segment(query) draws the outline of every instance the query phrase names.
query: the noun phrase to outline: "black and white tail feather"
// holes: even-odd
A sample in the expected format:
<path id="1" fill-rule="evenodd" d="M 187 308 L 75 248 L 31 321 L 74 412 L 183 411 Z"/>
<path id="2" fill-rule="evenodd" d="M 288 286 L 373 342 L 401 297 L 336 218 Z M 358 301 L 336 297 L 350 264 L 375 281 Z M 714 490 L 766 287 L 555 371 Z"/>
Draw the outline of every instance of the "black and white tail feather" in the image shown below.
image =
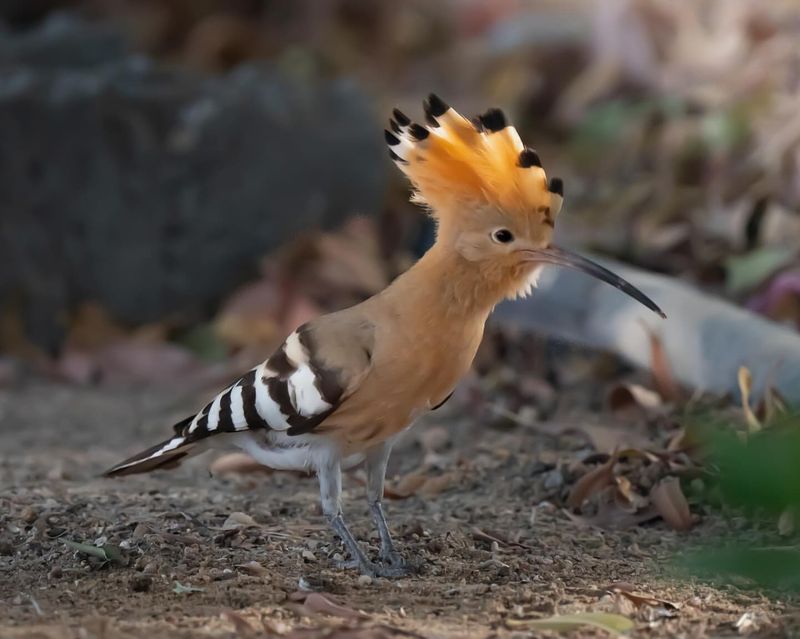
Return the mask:
<path id="1" fill-rule="evenodd" d="M 266 361 L 253 369 L 219 394 L 198 413 L 175 424 L 172 437 L 125 460 L 105 472 L 104 476 L 121 476 L 176 467 L 188 457 L 204 451 L 212 436 L 227 433 L 240 433 L 250 431 L 278 431 L 290 436 L 310 432 L 329 416 L 337 407 L 342 399 L 343 389 L 336 381 L 336 376 L 315 362 L 310 333 L 303 326 L 290 335 L 279 349 Z"/>

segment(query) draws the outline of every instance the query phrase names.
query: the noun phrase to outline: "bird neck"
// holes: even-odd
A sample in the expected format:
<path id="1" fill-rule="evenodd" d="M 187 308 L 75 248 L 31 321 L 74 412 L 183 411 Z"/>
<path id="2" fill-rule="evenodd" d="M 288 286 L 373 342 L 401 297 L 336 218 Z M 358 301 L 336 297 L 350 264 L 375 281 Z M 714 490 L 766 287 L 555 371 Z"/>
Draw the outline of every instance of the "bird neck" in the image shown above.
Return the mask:
<path id="1" fill-rule="evenodd" d="M 385 292 L 401 301 L 405 307 L 418 313 L 433 314 L 451 319 L 485 321 L 494 306 L 505 297 L 508 289 L 507 278 L 497 277 L 482 264 L 467 260 L 450 246 L 437 241 L 417 263 L 395 280 Z"/>

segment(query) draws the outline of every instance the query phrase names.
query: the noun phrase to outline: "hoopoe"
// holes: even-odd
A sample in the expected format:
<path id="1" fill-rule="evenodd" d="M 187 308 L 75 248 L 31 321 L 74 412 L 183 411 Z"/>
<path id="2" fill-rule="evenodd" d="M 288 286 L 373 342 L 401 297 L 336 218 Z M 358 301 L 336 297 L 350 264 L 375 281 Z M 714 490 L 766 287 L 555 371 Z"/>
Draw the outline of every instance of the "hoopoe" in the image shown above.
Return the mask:
<path id="1" fill-rule="evenodd" d="M 537 152 L 523 145 L 518 134 L 497 108 L 469 121 L 432 93 L 424 104 L 427 126 L 421 126 L 396 109 L 385 134 L 390 156 L 414 186 L 413 201 L 427 207 L 437 224 L 436 242 L 418 262 L 378 294 L 350 308 L 316 318 L 295 330 L 271 357 L 229 386 L 197 413 L 174 425 L 174 436 L 107 470 L 110 477 L 173 467 L 217 442 L 241 448 L 262 464 L 275 469 L 312 470 L 318 475 L 323 513 L 351 556 L 346 565 L 372 576 L 397 577 L 408 573 L 408 564 L 395 549 L 382 506 L 385 472 L 393 442 L 418 416 L 443 404 L 469 369 L 481 341 L 486 319 L 498 301 L 528 295 L 545 263 L 577 268 L 618 288 L 663 317 L 660 308 L 638 289 L 599 265 L 551 244 L 554 226 L 562 206 L 563 184 L 559 178 L 547 179 Z M 362 463 L 366 466 L 368 504 L 380 537 L 380 562 L 368 559 L 344 521 L 341 505 L 341 471 Z"/>

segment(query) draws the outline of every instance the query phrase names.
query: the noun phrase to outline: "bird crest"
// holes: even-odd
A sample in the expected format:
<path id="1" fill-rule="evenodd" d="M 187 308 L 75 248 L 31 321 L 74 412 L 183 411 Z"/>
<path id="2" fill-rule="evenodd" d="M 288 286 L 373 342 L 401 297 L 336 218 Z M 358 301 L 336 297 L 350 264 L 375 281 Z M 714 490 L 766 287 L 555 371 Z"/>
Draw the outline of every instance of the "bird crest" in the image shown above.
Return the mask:
<path id="1" fill-rule="evenodd" d="M 415 190 L 414 201 L 428 206 L 436 218 L 462 214 L 465 210 L 479 210 L 485 206 L 494 207 L 511 216 L 526 216 L 533 212 L 544 213 L 544 218 L 551 226 L 561 208 L 563 197 L 563 182 L 558 178 L 547 179 L 538 154 L 531 148 L 524 146 L 515 128 L 507 123 L 501 109 L 491 109 L 471 120 L 461 115 L 436 95 L 432 94 L 423 103 L 427 127 L 414 122 L 398 109 L 394 109 L 389 129 L 385 131 L 385 139 L 390 148 L 390 156 L 410 180 Z"/>

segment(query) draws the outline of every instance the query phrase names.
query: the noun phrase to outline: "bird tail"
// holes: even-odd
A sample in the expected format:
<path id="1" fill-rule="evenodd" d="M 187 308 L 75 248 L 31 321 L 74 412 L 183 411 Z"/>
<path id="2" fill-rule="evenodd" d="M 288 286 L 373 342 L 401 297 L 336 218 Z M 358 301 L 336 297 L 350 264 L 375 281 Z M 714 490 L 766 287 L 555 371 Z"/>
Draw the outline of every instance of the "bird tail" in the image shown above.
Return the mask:
<path id="1" fill-rule="evenodd" d="M 187 457 L 196 453 L 193 449 L 197 446 L 198 442 L 188 441 L 186 436 L 176 435 L 123 461 L 103 473 L 105 477 L 122 476 L 147 472 L 158 469 L 169 469 L 176 468 Z"/>

